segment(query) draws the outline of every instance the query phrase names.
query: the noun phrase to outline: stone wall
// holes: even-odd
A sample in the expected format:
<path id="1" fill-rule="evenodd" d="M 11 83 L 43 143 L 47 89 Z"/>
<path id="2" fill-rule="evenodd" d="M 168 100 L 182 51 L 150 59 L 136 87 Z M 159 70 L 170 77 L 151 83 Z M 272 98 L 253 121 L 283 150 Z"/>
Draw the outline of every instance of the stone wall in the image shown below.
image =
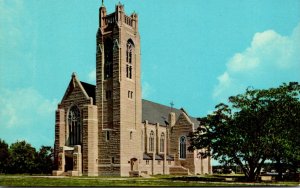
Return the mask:
<path id="1" fill-rule="evenodd" d="M 97 106 L 93 105 L 85 105 L 83 109 L 83 141 L 82 145 L 83 149 L 82 154 L 83 152 L 83 173 L 84 175 L 93 176 L 97 176 L 98 174 L 98 127 L 97 110 Z"/>

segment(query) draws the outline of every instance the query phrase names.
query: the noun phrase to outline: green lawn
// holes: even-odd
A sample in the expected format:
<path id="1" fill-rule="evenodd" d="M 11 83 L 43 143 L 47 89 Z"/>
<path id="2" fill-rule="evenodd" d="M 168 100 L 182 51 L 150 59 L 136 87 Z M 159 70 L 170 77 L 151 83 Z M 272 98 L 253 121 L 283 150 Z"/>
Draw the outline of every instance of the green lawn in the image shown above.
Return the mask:
<path id="1" fill-rule="evenodd" d="M 105 177 L 52 177 L 32 176 L 2 175 L 0 178 L 0 186 L 297 186 L 300 184 L 297 182 L 281 182 L 259 183 L 232 182 L 224 182 L 224 180 L 219 177 L 213 176 L 182 177 L 168 176 L 157 176 L 150 178 L 127 178 Z"/>

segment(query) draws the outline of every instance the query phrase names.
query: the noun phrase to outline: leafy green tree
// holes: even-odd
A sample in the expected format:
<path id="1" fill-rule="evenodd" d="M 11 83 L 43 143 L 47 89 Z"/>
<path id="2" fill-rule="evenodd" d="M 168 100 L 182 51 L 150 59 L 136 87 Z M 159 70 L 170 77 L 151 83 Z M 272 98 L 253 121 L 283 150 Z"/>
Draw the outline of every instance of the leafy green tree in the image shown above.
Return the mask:
<path id="1" fill-rule="evenodd" d="M 53 168 L 53 149 L 49 146 L 41 146 L 40 150 L 36 153 L 36 158 L 35 162 L 36 166 L 35 172 L 41 174 L 50 174 L 52 172 Z"/>
<path id="2" fill-rule="evenodd" d="M 191 143 L 190 150 L 208 148 L 212 149 L 212 156 L 221 162 L 234 163 L 240 166 L 249 181 L 255 181 L 258 177 L 262 166 L 267 159 L 276 160 L 280 163 L 284 159 L 299 165 L 299 140 L 300 104 L 299 100 L 300 92 L 300 84 L 295 83 L 284 84 L 277 88 L 273 88 L 265 90 L 247 89 L 245 93 L 228 98 L 231 105 L 221 104 L 217 105 L 214 113 L 200 119 L 201 125 L 195 133 L 191 133 L 190 138 Z"/>
<path id="3" fill-rule="evenodd" d="M 7 166 L 9 158 L 9 154 L 8 145 L 4 140 L 0 139 L 0 173 L 6 173 L 7 169 Z"/>
<path id="4" fill-rule="evenodd" d="M 11 144 L 10 148 L 9 149 L 10 155 L 10 159 L 9 163 L 10 165 L 9 172 L 12 173 L 33 173 L 35 169 L 35 162 L 36 150 L 30 144 L 25 141 L 18 141 L 15 143 Z"/>
<path id="5" fill-rule="evenodd" d="M 274 137 L 273 148 L 273 152 L 270 160 L 276 161 L 276 170 L 280 173 L 279 178 L 281 177 L 283 166 L 287 164 L 293 166 L 295 171 L 300 165 L 299 160 L 300 162 L 300 113 L 299 90 L 299 85 L 296 83 L 291 83 L 288 85 L 284 85 L 280 87 L 275 89 L 271 89 L 269 96 L 272 100 L 269 106 L 270 107 L 269 111 L 272 118 L 269 123 L 272 125 L 274 134 L 276 134 L 276 137 Z M 273 97 L 270 95 L 275 95 Z"/>

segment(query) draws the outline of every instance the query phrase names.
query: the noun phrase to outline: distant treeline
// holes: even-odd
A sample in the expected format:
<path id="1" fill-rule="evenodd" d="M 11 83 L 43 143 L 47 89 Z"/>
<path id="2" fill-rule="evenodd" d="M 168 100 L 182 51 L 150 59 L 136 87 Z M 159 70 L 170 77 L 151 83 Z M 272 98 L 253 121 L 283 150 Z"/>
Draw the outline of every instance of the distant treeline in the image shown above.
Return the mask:
<path id="1" fill-rule="evenodd" d="M 13 143 L 9 146 L 4 140 L 0 139 L 0 173 L 9 174 L 51 174 L 53 167 L 53 148 L 49 146 L 43 146 L 38 150 L 37 150 L 25 141 L 18 141 Z"/>

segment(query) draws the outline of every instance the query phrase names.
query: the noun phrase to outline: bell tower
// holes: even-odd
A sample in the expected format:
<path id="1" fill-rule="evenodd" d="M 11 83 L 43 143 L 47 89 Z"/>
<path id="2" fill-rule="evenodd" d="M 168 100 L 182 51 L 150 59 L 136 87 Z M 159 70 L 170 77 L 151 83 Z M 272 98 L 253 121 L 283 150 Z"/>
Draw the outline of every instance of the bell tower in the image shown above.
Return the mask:
<path id="1" fill-rule="evenodd" d="M 138 161 L 142 159 L 142 151 L 137 151 L 137 148 L 141 148 L 141 100 L 140 45 L 140 39 L 138 29 L 138 17 L 136 13 L 129 15 L 125 15 L 124 6 L 120 3 L 115 6 L 115 13 L 107 14 L 105 6 L 103 5 L 99 8 L 99 26 L 96 38 L 96 45 L 97 49 L 96 54 L 96 104 L 98 108 L 98 139 L 98 165 L 99 175 L 109 175 L 128 176 L 131 171 L 139 171 L 138 165 Z"/>

